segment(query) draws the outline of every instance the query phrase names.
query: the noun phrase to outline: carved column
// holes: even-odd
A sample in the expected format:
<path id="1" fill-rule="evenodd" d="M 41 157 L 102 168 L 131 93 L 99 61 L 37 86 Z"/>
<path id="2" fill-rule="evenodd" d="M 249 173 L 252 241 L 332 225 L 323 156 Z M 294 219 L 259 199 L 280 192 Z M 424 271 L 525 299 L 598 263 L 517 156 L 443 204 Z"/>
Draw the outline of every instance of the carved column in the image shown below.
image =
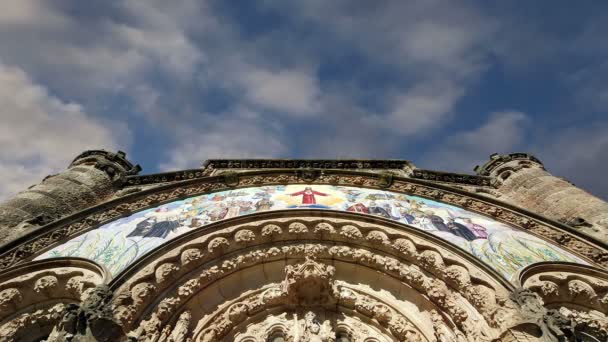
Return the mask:
<path id="1" fill-rule="evenodd" d="M 481 167 L 477 166 L 474 170 L 480 175 L 494 177 L 497 181 L 498 191 L 501 200 L 507 202 L 569 225 L 604 242 L 608 242 L 608 203 L 575 186 L 566 180 L 555 176 L 546 171 L 542 163 L 532 155 L 521 153 L 516 153 L 505 155 L 493 154 L 491 160 Z"/>
<path id="2" fill-rule="evenodd" d="M 38 227 L 104 201 L 123 185 L 127 175 L 138 173 L 142 169 L 137 165 L 133 165 L 127 160 L 124 152 L 113 153 L 100 150 L 85 151 L 75 159 L 66 170 L 58 174 L 48 176 L 39 184 L 34 185 L 0 204 L 0 245 L 22 236 Z"/>

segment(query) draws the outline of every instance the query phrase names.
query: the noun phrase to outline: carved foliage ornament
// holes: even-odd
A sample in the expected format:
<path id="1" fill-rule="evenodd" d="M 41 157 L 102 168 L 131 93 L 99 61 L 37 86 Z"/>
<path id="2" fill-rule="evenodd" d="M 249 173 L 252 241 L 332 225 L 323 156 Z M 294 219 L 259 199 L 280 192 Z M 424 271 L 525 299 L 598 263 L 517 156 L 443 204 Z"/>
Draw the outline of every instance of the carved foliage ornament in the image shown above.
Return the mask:
<path id="1" fill-rule="evenodd" d="M 313 261 L 310 257 L 306 257 L 306 262 L 298 265 L 288 265 L 285 269 L 285 279 L 283 283 L 283 292 L 290 296 L 289 301 L 297 305 L 309 305 L 315 303 L 320 303 L 329 302 L 333 294 L 333 290 L 331 281 L 335 272 L 335 267 Z"/>
<path id="2" fill-rule="evenodd" d="M 215 341 L 220 340 L 240 323 L 249 317 L 257 314 L 273 306 L 295 305 L 300 308 L 326 306 L 330 307 L 345 306 L 362 315 L 372 318 L 399 340 L 416 341 L 422 341 L 426 340 L 418 330 L 408 319 L 386 304 L 365 294 L 338 284 L 333 279 L 333 267 L 316 261 L 307 257 L 304 263 L 293 265 L 288 265 L 285 269 L 285 279 L 282 284 L 273 285 L 241 297 L 213 313 L 210 318 L 203 318 L 194 334 L 197 341 Z M 303 309 L 308 310 L 305 315 L 303 325 L 290 333 L 298 332 L 290 337 L 295 341 L 332 341 L 335 334 L 329 321 L 321 323 L 317 321 L 314 309 Z M 327 296 L 316 296 L 310 297 L 310 288 L 321 289 L 332 289 L 325 292 Z M 305 303 L 300 299 L 306 298 Z"/>

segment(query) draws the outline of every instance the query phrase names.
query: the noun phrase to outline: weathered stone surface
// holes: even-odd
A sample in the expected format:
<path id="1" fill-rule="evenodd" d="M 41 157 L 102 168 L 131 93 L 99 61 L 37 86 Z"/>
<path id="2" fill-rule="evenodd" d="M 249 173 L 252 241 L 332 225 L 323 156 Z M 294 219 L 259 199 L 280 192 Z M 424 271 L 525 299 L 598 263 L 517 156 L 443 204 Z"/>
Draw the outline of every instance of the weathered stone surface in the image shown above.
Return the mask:
<path id="1" fill-rule="evenodd" d="M 547 171 L 539 160 L 529 154 L 512 154 L 508 155 L 492 155 L 490 161 L 481 167 L 475 168 L 479 175 L 492 177 L 497 180 L 497 190 L 500 200 L 523 208 L 535 213 L 571 226 L 578 230 L 608 244 L 608 203 L 577 187 L 566 180 L 552 175 Z"/>
<path id="2" fill-rule="evenodd" d="M 103 151 L 87 151 L 76 158 L 65 172 L 55 175 L 47 176 L 41 183 L 35 185 L 0 204 L 0 245 L 3 245 L 22 236 L 39 227 L 104 201 L 125 183 L 127 175 L 134 174 L 140 171 L 139 166 L 133 166 L 122 152 L 114 153 Z"/>
<path id="3" fill-rule="evenodd" d="M 55 328 L 46 341 L 49 342 L 62 342 L 66 341 L 71 342 L 106 342 L 119 341 L 125 337 L 121 327 L 113 318 L 113 312 L 110 303 L 112 299 L 112 293 L 106 285 L 100 285 L 90 291 L 87 296 L 80 305 L 74 304 L 69 304 Z"/>

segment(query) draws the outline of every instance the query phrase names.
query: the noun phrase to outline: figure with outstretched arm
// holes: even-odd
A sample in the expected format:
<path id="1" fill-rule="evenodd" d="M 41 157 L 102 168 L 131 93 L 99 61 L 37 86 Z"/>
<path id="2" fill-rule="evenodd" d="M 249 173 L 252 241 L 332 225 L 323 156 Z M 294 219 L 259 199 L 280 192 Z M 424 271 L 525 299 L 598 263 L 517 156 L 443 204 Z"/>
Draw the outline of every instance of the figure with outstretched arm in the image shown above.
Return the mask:
<path id="1" fill-rule="evenodd" d="M 315 195 L 322 196 L 328 196 L 327 194 L 313 190 L 311 187 L 304 187 L 306 188 L 302 191 L 296 192 L 288 195 L 293 196 L 302 196 L 302 204 L 316 204 L 316 200 Z"/>
<path id="2" fill-rule="evenodd" d="M 486 228 L 485 227 L 475 223 L 469 218 L 462 218 L 463 224 L 465 226 L 476 236 L 476 239 L 487 239 L 488 237 L 488 233 Z"/>

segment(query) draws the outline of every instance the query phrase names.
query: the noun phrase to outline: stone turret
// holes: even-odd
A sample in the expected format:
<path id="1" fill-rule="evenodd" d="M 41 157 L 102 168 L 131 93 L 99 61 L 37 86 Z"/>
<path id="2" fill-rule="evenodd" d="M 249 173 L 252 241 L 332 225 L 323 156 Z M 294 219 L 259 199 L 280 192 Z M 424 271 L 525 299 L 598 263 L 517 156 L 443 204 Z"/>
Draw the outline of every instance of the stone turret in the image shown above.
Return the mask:
<path id="1" fill-rule="evenodd" d="M 482 166 L 478 166 L 474 169 L 479 175 L 492 177 L 497 180 L 497 191 L 501 200 L 506 202 L 569 225 L 604 242 L 608 242 L 608 203 L 577 187 L 565 179 L 554 176 L 546 170 L 540 160 L 529 154 L 522 153 L 503 154 L 493 154 L 488 162 Z"/>
<path id="2" fill-rule="evenodd" d="M 100 150 L 92 150 L 79 154 L 66 170 L 58 174 L 48 176 L 39 184 L 34 185 L 0 204 L 0 244 L 4 244 L 24 235 L 38 227 L 102 202 L 109 198 L 113 193 L 124 185 L 127 175 L 137 174 L 141 169 L 138 165 L 134 165 L 126 159 L 126 154 L 120 151 L 116 153 Z"/>

